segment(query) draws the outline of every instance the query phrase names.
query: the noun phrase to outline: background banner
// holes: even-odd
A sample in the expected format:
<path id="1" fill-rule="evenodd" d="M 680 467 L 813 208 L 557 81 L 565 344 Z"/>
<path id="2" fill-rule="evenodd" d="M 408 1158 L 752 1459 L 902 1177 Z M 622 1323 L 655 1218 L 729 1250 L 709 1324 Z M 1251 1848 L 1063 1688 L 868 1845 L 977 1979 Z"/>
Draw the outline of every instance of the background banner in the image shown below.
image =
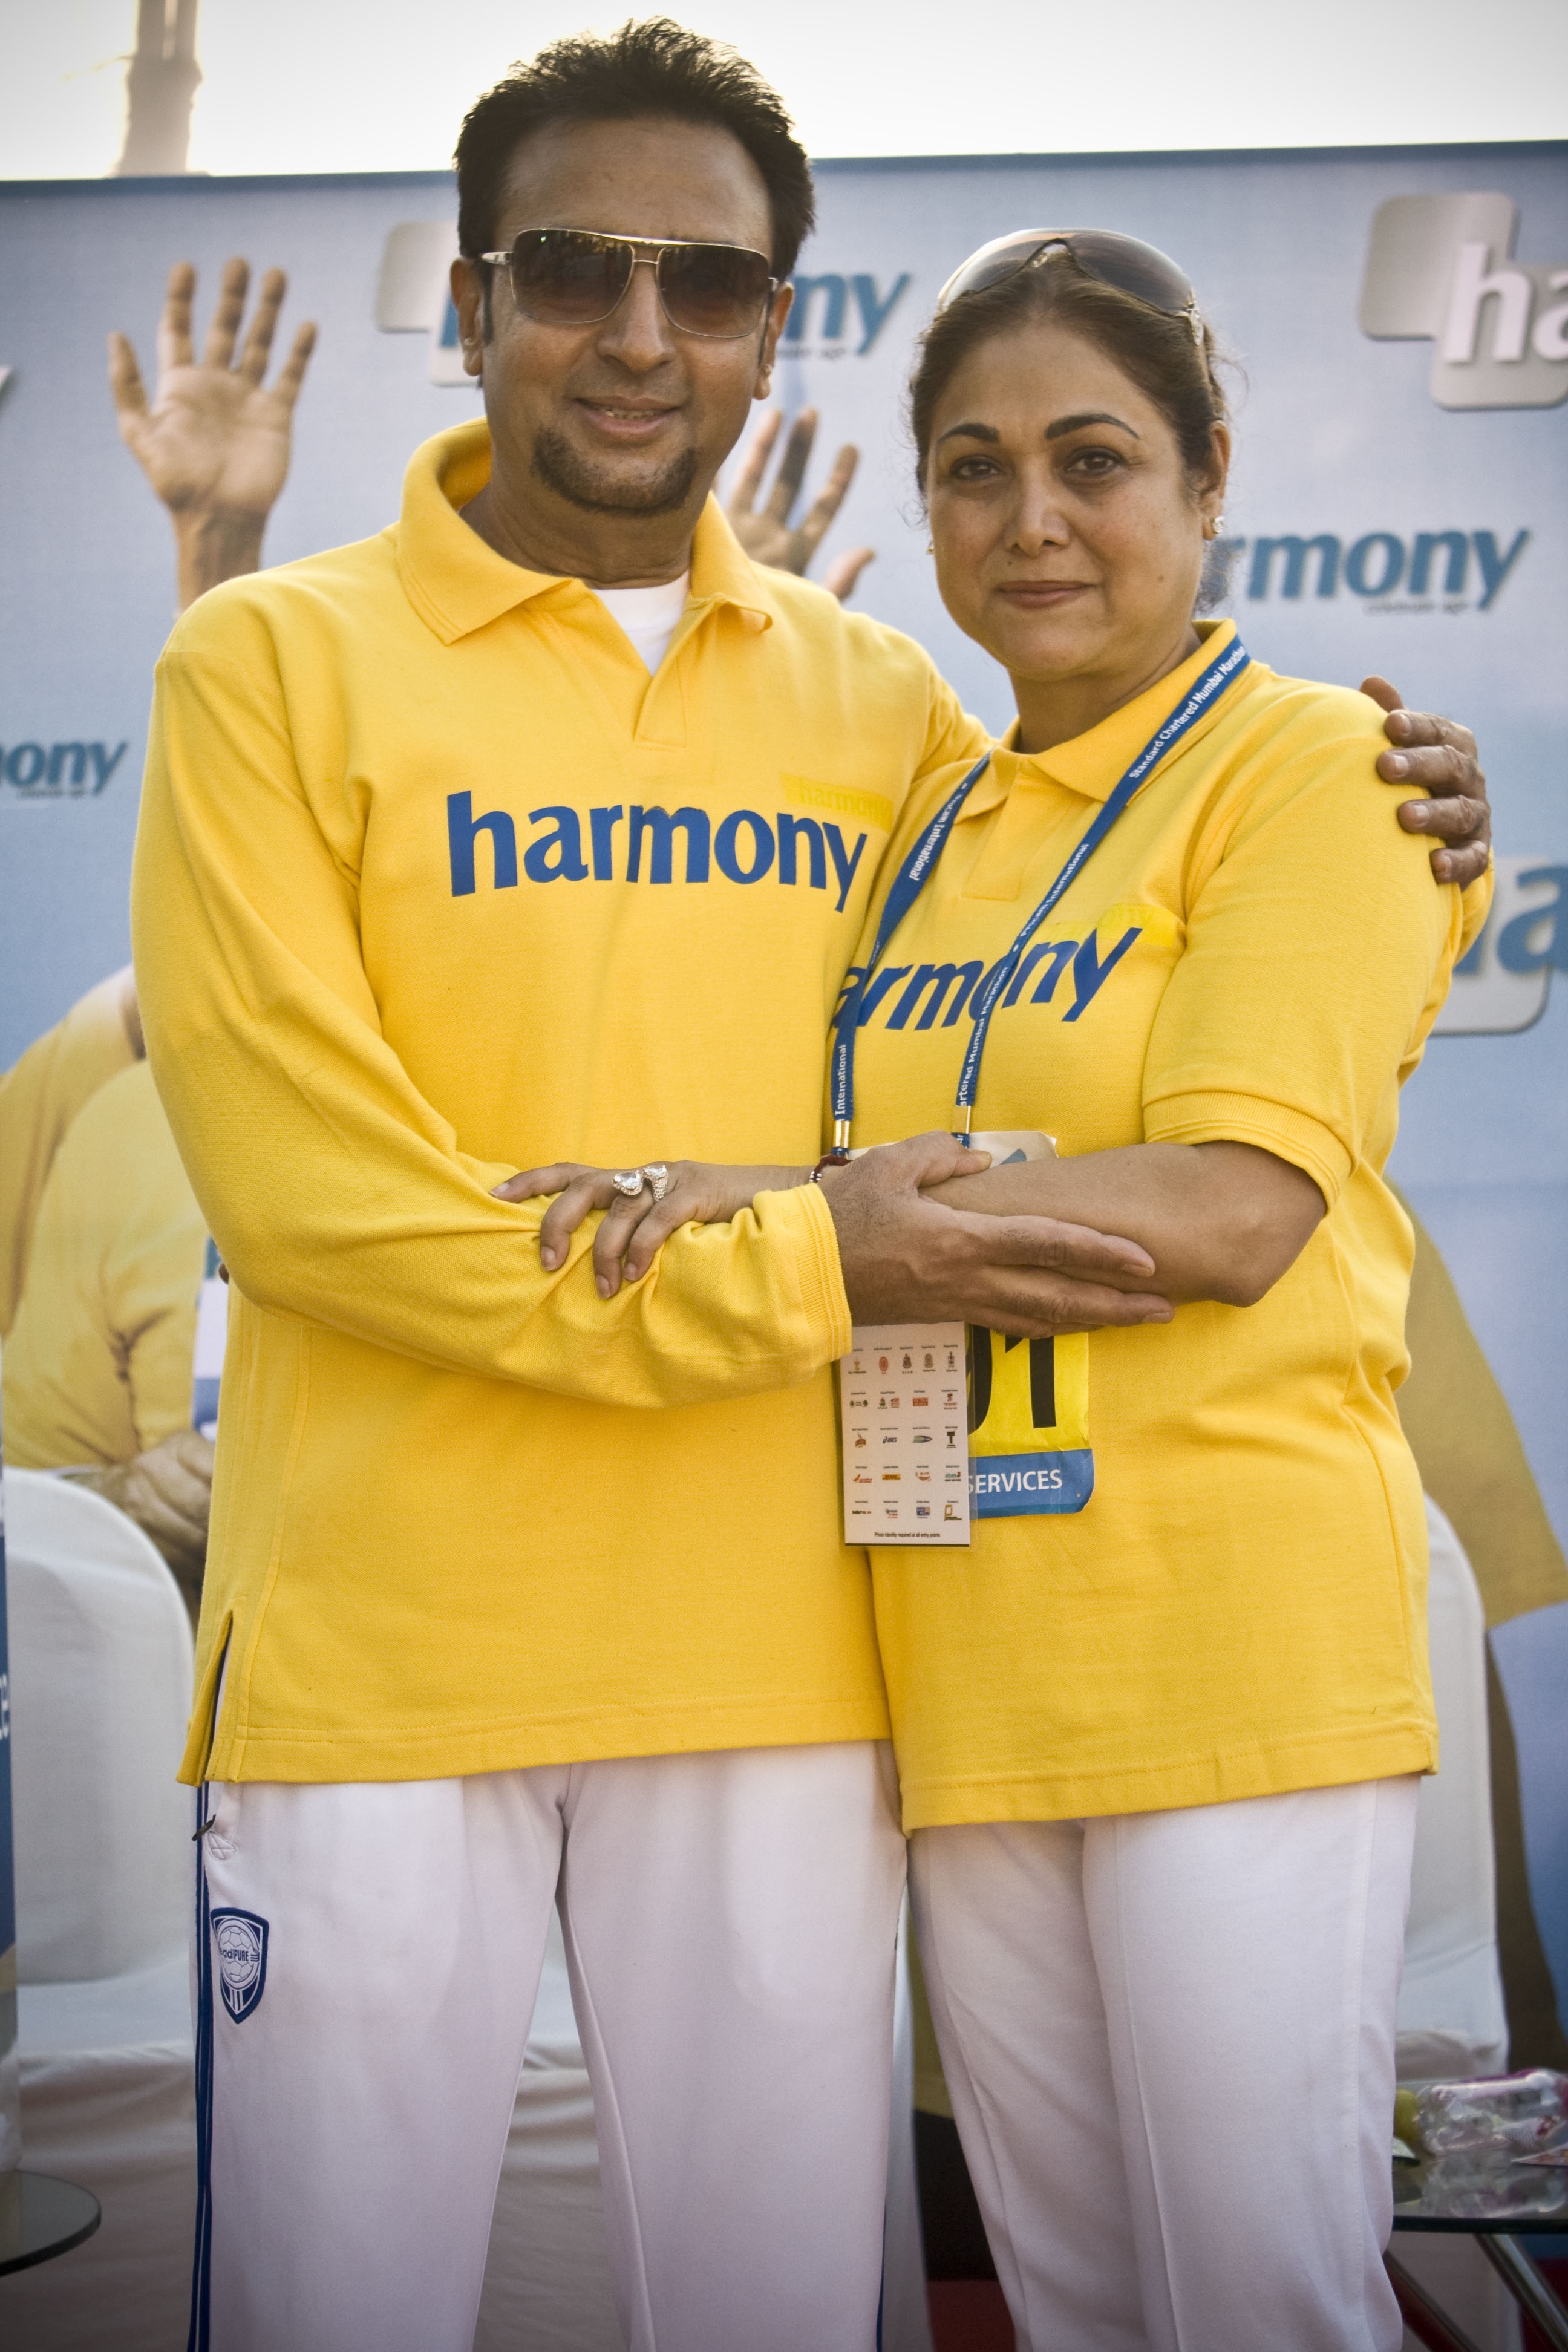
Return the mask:
<path id="1" fill-rule="evenodd" d="M 1016 226 L 1098 225 L 1147 238 L 1180 260 L 1233 358 L 1238 445 L 1219 567 L 1223 600 L 1254 654 L 1282 669 L 1353 684 L 1373 669 L 1477 730 L 1498 811 L 1498 904 L 1406 1098 L 1394 1174 L 1433 1240 L 1486 1358 L 1416 1359 L 1426 1397 L 1446 1380 L 1443 1463 L 1423 1454 L 1423 1475 L 1472 1553 L 1516 1738 L 1533 1908 L 1561 2008 L 1568 2008 L 1568 1097 L 1564 1066 L 1568 794 L 1564 794 L 1568 600 L 1568 148 L 1490 148 L 835 163 L 819 166 L 820 227 L 805 256 L 776 388 L 785 411 L 816 405 L 822 420 L 808 495 L 843 441 L 861 449 L 859 474 L 825 552 L 865 543 L 878 551 L 855 601 L 925 642 L 970 706 L 995 725 L 1010 716 L 1005 679 L 945 619 L 932 584 L 900 404 L 912 343 L 946 275 L 975 245 Z M 293 471 L 267 533 L 269 563 L 374 532 L 396 516 L 404 461 L 417 441 L 479 407 L 459 367 L 446 282 L 455 207 L 448 180 L 437 175 L 86 183 L 0 186 L 0 1066 L 6 1066 L 128 955 L 126 893 L 153 666 L 174 610 L 169 530 L 117 436 L 103 366 L 106 331 L 131 333 L 152 390 L 154 328 L 170 263 L 196 263 L 198 340 L 229 255 L 289 271 L 280 350 L 301 318 L 319 320 L 321 337 L 295 417 Z"/>

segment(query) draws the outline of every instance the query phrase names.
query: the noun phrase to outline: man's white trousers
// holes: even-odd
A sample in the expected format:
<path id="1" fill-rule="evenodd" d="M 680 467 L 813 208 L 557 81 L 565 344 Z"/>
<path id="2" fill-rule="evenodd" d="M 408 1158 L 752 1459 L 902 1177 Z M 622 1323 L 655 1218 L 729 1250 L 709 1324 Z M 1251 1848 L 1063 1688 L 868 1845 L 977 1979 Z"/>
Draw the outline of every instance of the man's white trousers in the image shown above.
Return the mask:
<path id="1" fill-rule="evenodd" d="M 559 1905 L 582 2042 L 593 2084 L 606 2223 L 619 2315 L 630 2352 L 870 2352 L 876 2337 L 886 2183 L 896 1938 L 905 1866 L 890 1751 L 870 1742 L 611 1760 L 437 1781 L 345 1785 L 229 1784 L 208 1790 L 197 1947 L 197 2089 L 205 2153 L 192 2352 L 468 2352 L 475 2325 L 494 2197 L 553 1905 Z"/>
<path id="2" fill-rule="evenodd" d="M 1392 2222 L 1393 2045 L 1419 1783 L 1403 1778 L 1182 1810 L 1077 1822 L 926 1829 L 910 1840 L 911 1902 L 937 2036 L 965 2153 L 1022 2352 L 1394 2352 L 1403 2328 L 1381 2259 Z"/>

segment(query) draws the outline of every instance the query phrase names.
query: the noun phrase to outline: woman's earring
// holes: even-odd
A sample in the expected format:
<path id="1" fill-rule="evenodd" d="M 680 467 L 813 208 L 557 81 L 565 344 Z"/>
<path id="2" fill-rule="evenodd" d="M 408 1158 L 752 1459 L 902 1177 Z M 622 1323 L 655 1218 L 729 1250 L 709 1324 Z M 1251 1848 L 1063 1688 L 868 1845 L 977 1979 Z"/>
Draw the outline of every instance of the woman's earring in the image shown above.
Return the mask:
<path id="1" fill-rule="evenodd" d="M 934 554 L 934 541 L 928 539 L 925 551 L 929 553 Z"/>
<path id="2" fill-rule="evenodd" d="M 1212 518 L 1209 523 L 1206 535 L 1211 539 L 1217 539 L 1223 531 L 1225 525 L 1225 516 L 1221 514 Z"/>

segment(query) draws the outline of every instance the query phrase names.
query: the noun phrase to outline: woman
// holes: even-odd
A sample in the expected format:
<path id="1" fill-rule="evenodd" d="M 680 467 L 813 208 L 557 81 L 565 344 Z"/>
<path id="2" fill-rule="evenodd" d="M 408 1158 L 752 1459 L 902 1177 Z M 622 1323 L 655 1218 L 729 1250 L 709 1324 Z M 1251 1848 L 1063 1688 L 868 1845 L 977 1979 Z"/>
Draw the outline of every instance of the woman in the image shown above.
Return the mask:
<path id="1" fill-rule="evenodd" d="M 941 1195 L 1124 1234 L 1146 1251 L 1172 1321 L 1014 1346 L 972 1334 L 972 1549 L 871 1551 L 922 1956 L 953 2106 L 1021 2346 L 1200 2352 L 1386 2352 L 1402 2332 L 1385 2273 L 1394 2029 L 1418 1779 L 1436 1759 L 1425 1644 L 1425 1535 L 1419 1484 L 1394 1413 L 1410 1230 L 1383 1180 L 1398 1095 L 1444 996 L 1466 919 L 1364 783 L 1381 715 L 1361 696 L 1279 677 L 1247 658 L 1232 625 L 1194 622 L 1206 542 L 1217 535 L 1231 443 L 1209 335 L 1181 271 L 1152 249 L 1105 233 L 1033 233 L 988 246 L 950 280 L 917 364 L 911 411 L 943 602 L 1013 678 L 1019 722 L 980 773 L 940 779 L 886 864 L 909 882 L 877 910 L 837 1027 L 835 1118 L 857 1148 L 936 1126 L 1044 1130 L 1061 1155 L 964 1176 Z M 731 1215 L 748 1188 L 709 1171 L 704 1213 Z M 655 1223 L 626 1259 L 646 1265 Z"/>

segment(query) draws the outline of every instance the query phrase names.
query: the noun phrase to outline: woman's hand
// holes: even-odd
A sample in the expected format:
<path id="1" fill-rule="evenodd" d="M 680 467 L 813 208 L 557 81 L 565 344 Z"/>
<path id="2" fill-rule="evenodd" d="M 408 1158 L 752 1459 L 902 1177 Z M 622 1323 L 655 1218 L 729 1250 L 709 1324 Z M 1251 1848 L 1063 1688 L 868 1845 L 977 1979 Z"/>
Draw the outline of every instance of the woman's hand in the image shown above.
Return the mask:
<path id="1" fill-rule="evenodd" d="M 624 1281 L 636 1284 L 647 1272 L 663 1241 L 687 1223 L 726 1223 L 751 1204 L 759 1192 L 791 1189 L 810 1178 L 808 1166 L 739 1166 L 679 1160 L 639 1165 L 665 1165 L 670 1181 L 662 1199 L 656 1202 L 651 1183 L 629 1198 L 616 1186 L 614 1171 L 574 1162 L 560 1162 L 522 1171 L 494 1190 L 495 1198 L 516 1202 L 553 1193 L 558 1195 L 545 1213 L 540 1232 L 541 1265 L 551 1273 L 565 1262 L 569 1239 L 593 1210 L 606 1212 L 592 1249 L 596 1286 L 602 1298 L 613 1298 Z M 640 1164 L 628 1162 L 625 1173 Z"/>

